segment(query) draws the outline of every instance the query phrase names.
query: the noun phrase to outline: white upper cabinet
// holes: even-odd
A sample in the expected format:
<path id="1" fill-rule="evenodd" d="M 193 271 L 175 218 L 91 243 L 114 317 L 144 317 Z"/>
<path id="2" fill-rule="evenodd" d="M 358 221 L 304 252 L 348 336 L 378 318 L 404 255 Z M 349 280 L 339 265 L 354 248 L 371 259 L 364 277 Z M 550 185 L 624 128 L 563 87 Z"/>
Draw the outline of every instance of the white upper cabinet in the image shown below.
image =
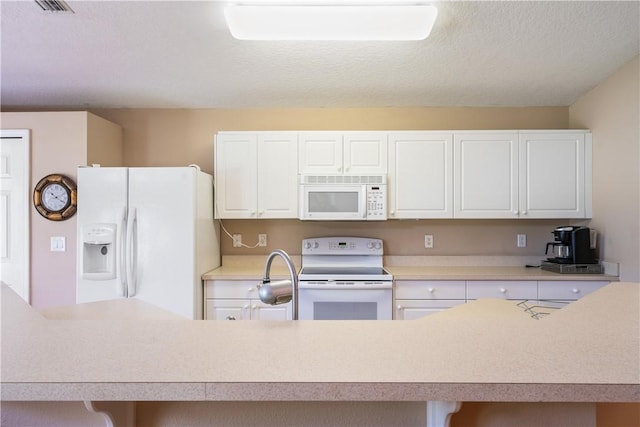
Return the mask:
<path id="1" fill-rule="evenodd" d="M 519 208 L 521 217 L 530 218 L 591 218 L 591 134 L 582 132 L 545 132 L 520 133 L 520 184 L 520 196 Z"/>
<path id="2" fill-rule="evenodd" d="M 271 132 L 249 133 L 239 132 L 237 133 L 219 133 L 216 138 L 215 176 L 216 180 L 216 215 L 220 218 L 245 218 L 249 219 L 284 218 L 297 218 L 297 161 L 298 157 L 297 144 L 297 133 Z"/>
<path id="3" fill-rule="evenodd" d="M 452 186 L 452 134 L 443 132 L 401 132 L 389 134 L 389 154 L 388 197 L 389 219 L 410 218 L 449 218 L 453 217 Z"/>
<path id="4" fill-rule="evenodd" d="M 454 195 L 454 216 L 460 218 L 518 218 L 518 133 L 473 133 L 455 133 L 454 138 Z"/>
<path id="5" fill-rule="evenodd" d="M 587 218 L 591 216 L 591 134 L 583 131 L 527 131 L 523 132 L 461 132 L 454 135 L 455 200 L 454 205 L 454 217 L 459 218 Z"/>
<path id="6" fill-rule="evenodd" d="M 299 134 L 299 174 L 387 174 L 387 135 L 383 132 L 322 132 L 304 132 Z"/>

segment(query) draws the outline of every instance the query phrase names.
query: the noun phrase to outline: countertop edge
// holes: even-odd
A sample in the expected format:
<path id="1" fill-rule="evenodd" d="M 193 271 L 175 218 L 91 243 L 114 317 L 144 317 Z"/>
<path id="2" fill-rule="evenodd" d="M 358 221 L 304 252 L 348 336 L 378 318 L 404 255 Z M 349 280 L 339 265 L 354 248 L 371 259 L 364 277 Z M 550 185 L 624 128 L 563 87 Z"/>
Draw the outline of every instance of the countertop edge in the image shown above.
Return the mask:
<path id="1" fill-rule="evenodd" d="M 218 383 L 170 383 L 166 382 L 150 383 L 79 383 L 2 383 L 1 401 L 75 401 L 80 400 L 103 401 L 434 401 L 472 401 L 495 402 L 518 400 L 523 402 L 640 402 L 640 384 L 487 383 L 373 383 L 311 382 L 307 383 L 272 382 Z"/>

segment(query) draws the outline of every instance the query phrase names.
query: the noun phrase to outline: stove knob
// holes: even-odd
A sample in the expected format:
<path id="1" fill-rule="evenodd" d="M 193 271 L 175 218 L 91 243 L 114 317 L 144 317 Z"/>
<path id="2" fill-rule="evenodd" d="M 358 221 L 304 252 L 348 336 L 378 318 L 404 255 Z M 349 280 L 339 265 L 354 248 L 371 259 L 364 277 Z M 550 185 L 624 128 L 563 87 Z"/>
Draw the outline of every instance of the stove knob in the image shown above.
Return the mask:
<path id="1" fill-rule="evenodd" d="M 311 243 L 307 241 L 307 242 L 304 243 L 304 248 L 306 249 L 310 249 L 311 247 Z"/>
<path id="2" fill-rule="evenodd" d="M 374 242 L 370 241 L 369 241 L 367 245 L 367 248 L 372 249 L 374 248 Z"/>
<path id="3" fill-rule="evenodd" d="M 375 244 L 375 248 L 377 249 L 381 249 L 382 245 L 381 246 L 381 242 L 376 242 Z"/>
<path id="4" fill-rule="evenodd" d="M 319 248 L 319 243 L 316 241 L 314 241 L 313 244 L 313 248 L 315 249 Z"/>

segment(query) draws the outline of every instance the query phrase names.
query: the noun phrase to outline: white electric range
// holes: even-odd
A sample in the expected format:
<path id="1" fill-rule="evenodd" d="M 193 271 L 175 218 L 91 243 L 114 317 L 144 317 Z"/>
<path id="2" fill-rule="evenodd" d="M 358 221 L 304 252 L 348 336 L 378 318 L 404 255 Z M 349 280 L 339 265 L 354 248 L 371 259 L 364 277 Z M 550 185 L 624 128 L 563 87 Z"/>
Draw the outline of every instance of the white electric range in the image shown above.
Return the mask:
<path id="1" fill-rule="evenodd" d="M 303 320 L 392 320 L 392 293 L 393 277 L 383 266 L 383 242 L 379 239 L 356 237 L 324 237 L 305 239 L 302 243 L 302 267 L 298 276 L 298 319 Z"/>

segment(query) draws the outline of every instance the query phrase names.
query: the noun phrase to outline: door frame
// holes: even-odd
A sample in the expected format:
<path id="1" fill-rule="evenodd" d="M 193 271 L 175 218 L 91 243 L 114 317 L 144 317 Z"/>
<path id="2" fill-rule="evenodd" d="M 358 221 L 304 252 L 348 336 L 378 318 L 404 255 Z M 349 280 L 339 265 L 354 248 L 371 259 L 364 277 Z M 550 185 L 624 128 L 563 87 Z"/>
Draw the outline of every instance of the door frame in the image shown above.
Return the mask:
<path id="1" fill-rule="evenodd" d="M 30 189 L 31 179 L 30 156 L 30 148 L 31 144 L 30 137 L 30 131 L 27 129 L 0 129 L 0 139 L 21 139 L 24 144 L 21 144 L 24 161 L 23 167 L 25 172 L 25 178 L 21 190 L 25 196 L 23 199 L 25 205 L 24 208 L 27 215 L 26 221 L 22 224 L 25 243 L 23 246 L 22 263 L 24 282 L 20 284 L 22 288 L 14 290 L 29 304 L 31 300 L 30 290 L 30 251 L 31 247 L 30 240 L 30 220 L 31 216 L 30 207 Z"/>

